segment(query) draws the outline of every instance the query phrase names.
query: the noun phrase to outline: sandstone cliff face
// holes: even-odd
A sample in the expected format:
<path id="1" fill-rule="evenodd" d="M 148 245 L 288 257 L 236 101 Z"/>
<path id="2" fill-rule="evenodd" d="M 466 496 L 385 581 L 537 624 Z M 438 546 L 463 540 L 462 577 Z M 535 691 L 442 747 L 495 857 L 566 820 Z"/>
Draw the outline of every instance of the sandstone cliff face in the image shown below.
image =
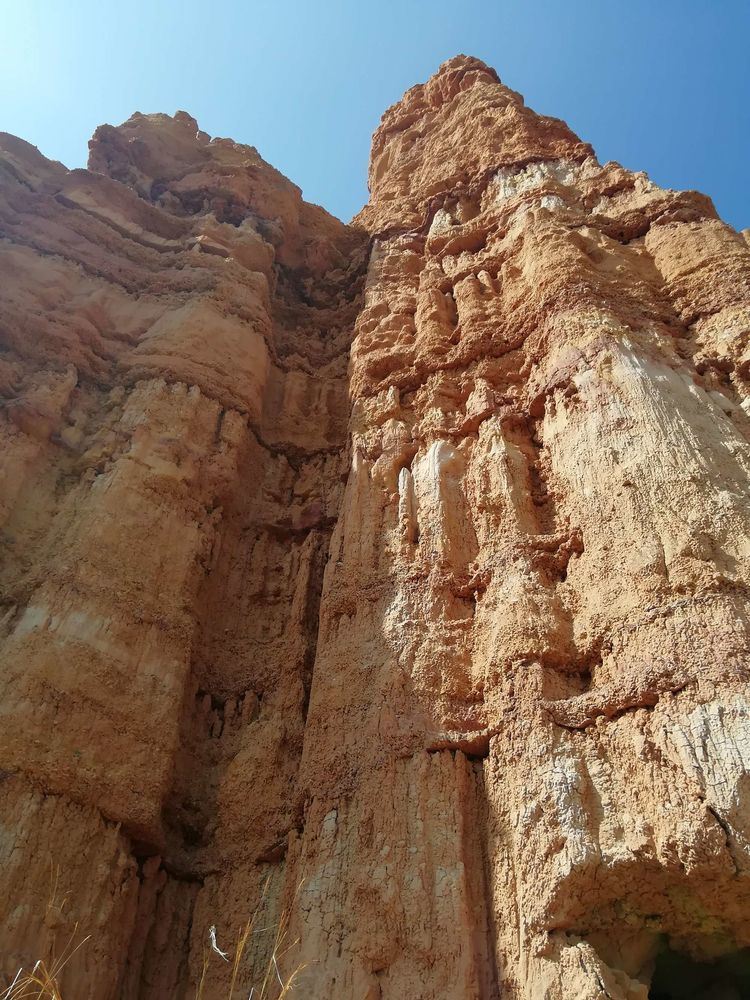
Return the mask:
<path id="1" fill-rule="evenodd" d="M 51 879 L 66 902 L 57 947 L 75 921 L 92 937 L 71 965 L 64 983 L 73 997 L 193 996 L 209 924 L 227 925 L 252 912 L 269 871 L 272 875 L 271 909 L 278 902 L 287 836 L 302 821 L 292 791 L 300 756 L 316 638 L 321 575 L 346 473 L 347 356 L 360 295 L 367 238 L 302 201 L 299 191 L 246 147 L 202 135 L 188 115 L 135 117 L 119 129 L 101 128 L 91 144 L 92 171 L 65 171 L 16 139 L 5 140 L 2 215 L 3 526 L 2 845 L 5 883 L 2 942 L 3 972 L 28 962 L 40 939 Z"/>
<path id="2" fill-rule="evenodd" d="M 256 908 L 263 929 L 289 919 L 285 972 L 303 963 L 297 993 L 312 998 L 645 998 L 663 946 L 703 962 L 750 946 L 750 705 L 748 698 L 750 515 L 750 248 L 701 194 L 666 191 L 614 164 L 602 165 L 562 122 L 537 116 L 481 62 L 458 56 L 387 112 L 373 140 L 369 204 L 349 228 L 310 204 L 251 148 L 208 138 L 188 115 L 140 116 L 94 135 L 89 171 L 66 171 L 14 137 L 2 138 L 0 335 L 1 531 L 0 954 L 6 977 L 68 937 L 75 922 L 91 938 L 64 970 L 67 996 L 100 1000 L 196 996 L 212 924 L 224 949 Z M 239 979 L 245 996 L 267 969 L 274 931 L 253 934 Z M 231 969 L 213 955 L 203 982 L 204 998 L 226 997 Z"/>

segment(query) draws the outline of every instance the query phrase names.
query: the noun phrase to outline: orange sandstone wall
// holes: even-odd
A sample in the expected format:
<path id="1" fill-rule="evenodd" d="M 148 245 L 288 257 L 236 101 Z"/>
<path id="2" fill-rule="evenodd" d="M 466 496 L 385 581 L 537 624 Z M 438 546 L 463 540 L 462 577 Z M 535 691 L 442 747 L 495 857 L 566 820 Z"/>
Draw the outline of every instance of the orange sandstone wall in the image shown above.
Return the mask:
<path id="1" fill-rule="evenodd" d="M 750 638 L 750 248 L 701 194 L 666 191 L 615 164 L 604 165 L 561 121 L 537 116 L 480 61 L 458 56 L 386 113 L 373 141 L 369 204 L 348 228 L 310 204 L 251 148 L 206 136 L 187 114 L 139 116 L 94 134 L 89 170 L 68 171 L 10 135 L 0 142 L 0 662 L 0 970 L 8 979 L 78 931 L 91 936 L 62 974 L 65 1000 L 194 998 L 213 926 L 227 951 L 250 914 L 259 915 L 238 979 L 244 995 L 265 976 L 277 923 L 288 921 L 281 972 L 303 965 L 296 993 L 317 1000 L 645 999 L 661 943 L 702 959 L 750 945 L 750 705 L 747 692 Z M 204 998 L 226 997 L 231 968 L 210 954 Z"/>

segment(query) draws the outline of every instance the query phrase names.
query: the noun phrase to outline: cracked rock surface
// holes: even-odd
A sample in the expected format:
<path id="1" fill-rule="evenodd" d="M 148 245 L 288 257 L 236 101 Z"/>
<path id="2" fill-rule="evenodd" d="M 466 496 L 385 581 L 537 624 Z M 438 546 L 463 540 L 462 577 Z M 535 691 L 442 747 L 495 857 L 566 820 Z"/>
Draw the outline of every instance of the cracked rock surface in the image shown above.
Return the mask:
<path id="1" fill-rule="evenodd" d="M 259 914 L 238 974 L 243 996 L 265 976 L 279 922 L 286 926 L 281 972 L 303 965 L 296 993 L 312 1000 L 645 1000 L 664 947 L 695 962 L 727 961 L 750 943 L 750 247 L 699 193 L 667 191 L 614 163 L 602 165 L 562 121 L 538 116 L 481 61 L 459 55 L 386 112 L 373 140 L 369 203 L 348 227 L 312 204 L 251 147 L 207 136 L 189 115 L 139 115 L 94 133 L 88 170 L 68 170 L 16 137 L 0 135 L 0 977 L 60 950 L 76 925 L 90 937 L 61 974 L 64 1000 L 189 1000 L 199 988 L 211 926 L 227 952 L 251 914 Z M 203 1000 L 226 998 L 232 968 L 213 955 L 204 978 Z"/>

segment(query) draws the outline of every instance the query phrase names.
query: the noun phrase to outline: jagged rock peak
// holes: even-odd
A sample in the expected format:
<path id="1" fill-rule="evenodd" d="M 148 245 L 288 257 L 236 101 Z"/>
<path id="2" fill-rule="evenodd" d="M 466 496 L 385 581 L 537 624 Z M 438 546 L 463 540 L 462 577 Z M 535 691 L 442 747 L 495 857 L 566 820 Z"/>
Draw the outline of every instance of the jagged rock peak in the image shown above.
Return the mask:
<path id="1" fill-rule="evenodd" d="M 381 231 L 396 226 L 409 227 L 420 223 L 430 200 L 444 191 L 470 187 L 494 170 L 541 160 L 565 159 L 580 162 L 594 154 L 591 146 L 580 141 L 563 121 L 537 114 L 525 106 L 522 96 L 501 83 L 498 73 L 477 58 L 460 55 L 442 64 L 428 82 L 410 88 L 401 100 L 388 109 L 373 137 L 369 173 L 370 203 L 357 219 L 372 230 Z"/>
<path id="2" fill-rule="evenodd" d="M 196 119 L 183 110 L 173 115 L 136 113 L 119 126 L 103 125 L 98 127 L 89 143 L 89 169 L 105 174 L 134 188 L 142 197 L 152 198 L 152 184 L 157 183 L 156 199 L 169 186 L 174 192 L 194 187 L 197 176 L 209 173 L 215 177 L 214 187 L 220 187 L 222 176 L 228 186 L 227 193 L 234 198 L 243 197 L 240 188 L 244 189 L 244 201 L 248 200 L 251 191 L 264 176 L 272 179 L 272 185 L 300 195 L 300 189 L 263 159 L 256 148 L 227 138 L 213 137 L 200 129 Z"/>

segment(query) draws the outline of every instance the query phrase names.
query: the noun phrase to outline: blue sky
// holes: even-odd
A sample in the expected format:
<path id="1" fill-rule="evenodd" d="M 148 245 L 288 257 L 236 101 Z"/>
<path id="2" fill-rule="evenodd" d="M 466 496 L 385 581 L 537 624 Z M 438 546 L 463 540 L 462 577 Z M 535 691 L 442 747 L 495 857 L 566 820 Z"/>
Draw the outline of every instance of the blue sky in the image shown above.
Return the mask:
<path id="1" fill-rule="evenodd" d="M 562 118 L 595 147 L 601 160 L 614 159 L 633 169 L 645 169 L 659 185 L 700 189 L 712 197 L 721 215 L 739 229 L 750 224 L 750 0 L 275 0 L 0 0 L 0 22 L 5 40 L 0 67 L 0 129 L 20 135 L 69 166 L 85 165 L 89 135 L 102 122 L 119 123 L 133 112 L 189 110 L 207 132 L 256 145 L 262 155 L 302 187 L 305 197 L 348 220 L 366 200 L 366 175 L 370 137 L 384 109 L 415 83 L 425 80 L 443 60 L 459 52 L 476 55 L 495 66 L 504 82 L 521 92 L 534 110 Z"/>

